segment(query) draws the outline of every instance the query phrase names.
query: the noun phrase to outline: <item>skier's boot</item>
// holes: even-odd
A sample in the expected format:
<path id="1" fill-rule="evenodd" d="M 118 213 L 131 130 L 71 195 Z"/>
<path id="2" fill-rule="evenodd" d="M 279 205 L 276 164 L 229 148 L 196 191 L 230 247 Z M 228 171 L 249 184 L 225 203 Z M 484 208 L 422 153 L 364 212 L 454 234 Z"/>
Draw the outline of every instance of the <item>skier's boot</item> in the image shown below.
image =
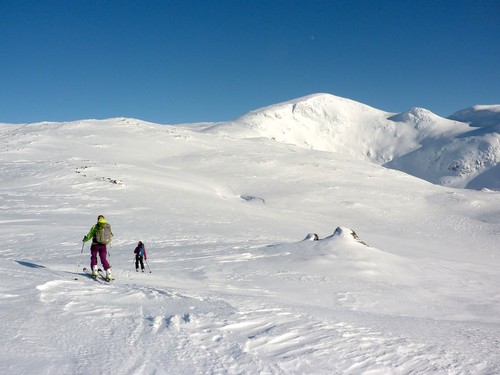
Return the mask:
<path id="1" fill-rule="evenodd" d="M 111 273 L 111 269 L 110 268 L 106 270 L 106 275 L 105 277 L 107 281 L 111 281 L 112 279 Z"/>
<path id="2" fill-rule="evenodd" d="M 94 265 L 92 268 L 92 277 L 96 278 L 98 274 L 98 270 L 97 265 Z"/>

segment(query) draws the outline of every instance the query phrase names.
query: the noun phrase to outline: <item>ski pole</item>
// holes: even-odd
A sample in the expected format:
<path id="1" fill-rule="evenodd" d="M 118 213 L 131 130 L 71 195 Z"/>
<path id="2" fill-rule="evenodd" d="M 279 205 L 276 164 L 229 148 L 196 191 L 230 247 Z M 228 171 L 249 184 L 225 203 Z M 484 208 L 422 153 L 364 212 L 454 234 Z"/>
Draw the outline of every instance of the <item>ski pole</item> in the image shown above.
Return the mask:
<path id="1" fill-rule="evenodd" d="M 147 267 L 148 267 L 150 273 L 152 273 L 148 263 L 147 260 L 148 259 L 145 259 Z"/>
<path id="2" fill-rule="evenodd" d="M 82 249 L 81 251 L 79 260 L 77 266 L 76 275 L 78 275 L 78 272 L 81 264 L 81 260 L 83 255 L 84 245 L 85 247 L 85 242 L 83 242 L 82 245 Z M 75 280 L 78 280 L 77 276 L 76 278 L 75 276 Z"/>

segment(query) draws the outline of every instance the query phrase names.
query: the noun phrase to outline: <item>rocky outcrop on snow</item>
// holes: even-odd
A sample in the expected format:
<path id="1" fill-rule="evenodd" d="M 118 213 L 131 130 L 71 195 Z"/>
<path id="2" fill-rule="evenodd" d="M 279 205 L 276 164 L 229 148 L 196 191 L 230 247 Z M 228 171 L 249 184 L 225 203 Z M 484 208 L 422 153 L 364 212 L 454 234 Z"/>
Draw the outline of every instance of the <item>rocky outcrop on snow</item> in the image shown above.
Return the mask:
<path id="1" fill-rule="evenodd" d="M 342 239 L 353 240 L 366 246 L 369 246 L 361 240 L 354 230 L 344 227 L 337 227 L 333 233 L 322 240 L 337 239 Z M 314 233 L 308 233 L 303 241 L 320 241 L 318 234 Z"/>
<path id="2" fill-rule="evenodd" d="M 340 238 L 349 240 L 353 240 L 357 242 L 366 246 L 368 246 L 365 242 L 361 240 L 354 230 L 344 227 L 337 227 L 332 235 L 326 238 Z"/>
<path id="3" fill-rule="evenodd" d="M 308 233 L 304 239 L 303 241 L 317 241 L 319 240 L 319 236 L 315 233 Z"/>

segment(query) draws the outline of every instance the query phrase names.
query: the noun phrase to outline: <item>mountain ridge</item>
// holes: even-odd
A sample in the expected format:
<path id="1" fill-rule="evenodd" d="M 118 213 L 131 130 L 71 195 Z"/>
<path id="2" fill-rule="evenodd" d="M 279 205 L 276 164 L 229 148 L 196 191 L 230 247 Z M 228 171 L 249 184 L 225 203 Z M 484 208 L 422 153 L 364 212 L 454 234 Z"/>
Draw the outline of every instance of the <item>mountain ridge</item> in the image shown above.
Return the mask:
<path id="1" fill-rule="evenodd" d="M 215 124 L 204 131 L 232 137 L 249 138 L 263 137 L 274 141 L 322 151 L 341 153 L 405 172 L 434 183 L 452 187 L 465 188 L 473 186 L 477 188 L 500 189 L 500 181 L 495 178 L 480 178 L 481 174 L 486 173 L 500 163 L 500 135 L 498 131 L 499 125 L 479 124 L 478 119 L 474 123 L 474 127 L 467 123 L 469 111 L 464 112 L 461 117 L 447 118 L 441 117 L 423 108 L 416 107 L 397 114 L 386 112 L 352 100 L 328 94 L 315 94 L 255 110 L 229 122 Z M 483 111 L 488 108 L 497 106 L 479 106 Z M 491 122 L 491 113 L 498 113 L 491 110 L 487 119 Z M 480 184 L 472 183 L 473 180 L 482 181 Z"/>
<path id="2" fill-rule="evenodd" d="M 415 107 L 400 113 L 386 112 L 356 101 L 325 93 L 318 93 L 271 105 L 251 111 L 231 121 L 214 123 L 183 124 L 168 126 L 170 130 L 192 131 L 232 138 L 264 138 L 276 142 L 319 151 L 332 152 L 367 161 L 410 174 L 433 183 L 451 187 L 500 190 L 500 179 L 493 172 L 500 162 L 500 105 L 478 105 L 464 109 L 447 118 L 441 117 L 424 108 Z M 84 120 L 62 123 L 41 122 L 34 124 L 24 124 L 19 126 L 35 125 L 39 127 L 66 126 L 73 127 L 78 124 L 107 124 L 154 128 L 157 124 L 141 120 L 120 117 L 104 120 Z"/>

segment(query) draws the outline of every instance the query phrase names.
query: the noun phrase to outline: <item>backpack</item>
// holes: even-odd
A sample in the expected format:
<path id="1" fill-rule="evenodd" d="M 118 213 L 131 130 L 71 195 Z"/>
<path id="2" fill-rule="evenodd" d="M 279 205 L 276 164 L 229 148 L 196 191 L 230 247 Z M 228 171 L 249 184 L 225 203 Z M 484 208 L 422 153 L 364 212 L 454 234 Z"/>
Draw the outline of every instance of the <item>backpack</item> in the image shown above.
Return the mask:
<path id="1" fill-rule="evenodd" d="M 144 254 L 144 246 L 142 245 L 143 246 L 138 246 L 137 256 L 138 256 L 142 257 Z"/>
<path id="2" fill-rule="evenodd" d="M 110 225 L 106 223 L 103 226 L 99 225 L 97 227 L 94 236 L 94 241 L 99 244 L 104 245 L 106 245 L 110 243 L 113 235 L 111 231 L 111 229 Z"/>

